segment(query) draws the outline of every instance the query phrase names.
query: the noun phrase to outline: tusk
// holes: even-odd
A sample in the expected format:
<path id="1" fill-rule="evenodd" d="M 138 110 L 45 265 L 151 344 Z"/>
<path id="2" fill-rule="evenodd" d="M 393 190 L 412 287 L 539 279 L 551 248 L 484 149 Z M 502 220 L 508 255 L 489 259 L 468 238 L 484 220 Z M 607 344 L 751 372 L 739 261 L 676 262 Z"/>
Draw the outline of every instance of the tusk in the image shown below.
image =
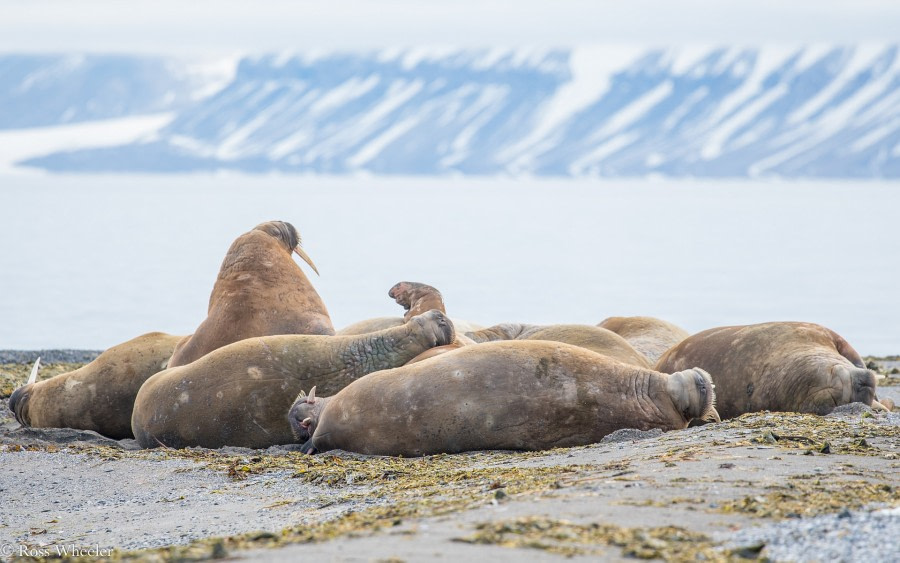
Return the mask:
<path id="1" fill-rule="evenodd" d="M 710 407 L 710 412 L 702 419 L 706 422 L 715 422 L 720 423 L 721 421 L 720 415 L 714 407 Z"/>
<path id="2" fill-rule="evenodd" d="M 308 397 L 306 398 L 306 402 L 309 403 L 314 403 L 315 401 L 315 396 L 316 386 L 313 386 L 310 391 Z"/>
<path id="3" fill-rule="evenodd" d="M 307 417 L 301 422 L 301 426 L 305 428 L 309 428 L 309 425 L 310 427 L 312 421 L 311 417 Z"/>
<path id="4" fill-rule="evenodd" d="M 320 275 L 315 265 L 309 256 L 304 251 L 299 244 L 292 250 L 302 259 L 314 270 L 317 275 Z"/>
<path id="5" fill-rule="evenodd" d="M 32 369 L 28 380 L 26 384 L 31 384 L 36 382 L 38 373 L 40 366 L 40 357 L 38 357 Z"/>

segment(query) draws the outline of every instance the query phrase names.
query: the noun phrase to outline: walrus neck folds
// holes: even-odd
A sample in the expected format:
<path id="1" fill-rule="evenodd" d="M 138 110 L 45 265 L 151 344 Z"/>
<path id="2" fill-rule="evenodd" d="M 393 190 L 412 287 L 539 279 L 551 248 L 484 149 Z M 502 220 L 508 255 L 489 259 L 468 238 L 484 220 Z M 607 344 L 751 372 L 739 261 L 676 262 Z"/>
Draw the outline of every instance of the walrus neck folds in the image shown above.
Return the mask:
<path id="1" fill-rule="evenodd" d="M 715 409 L 715 397 L 714 385 L 710 376 L 707 372 L 699 368 L 694 368 L 670 374 L 667 381 L 667 388 L 674 404 L 687 422 L 696 419 L 707 421 L 719 420 L 718 414 Z"/>

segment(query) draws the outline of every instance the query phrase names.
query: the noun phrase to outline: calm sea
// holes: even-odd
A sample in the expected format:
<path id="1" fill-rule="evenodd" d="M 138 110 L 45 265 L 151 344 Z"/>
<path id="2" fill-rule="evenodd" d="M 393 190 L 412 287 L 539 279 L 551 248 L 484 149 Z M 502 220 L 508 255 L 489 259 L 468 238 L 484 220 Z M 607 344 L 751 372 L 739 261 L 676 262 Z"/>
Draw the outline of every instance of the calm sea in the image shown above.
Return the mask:
<path id="1" fill-rule="evenodd" d="M 451 316 L 487 325 L 509 321 L 539 323 L 596 323 L 610 315 L 648 315 L 664 318 L 693 332 L 716 326 L 778 320 L 801 320 L 821 323 L 841 333 L 863 354 L 900 354 L 900 183 L 657 181 L 252 176 L 234 175 L 115 176 L 1 175 L 0 180 L 0 349 L 105 348 L 153 329 L 186 335 L 203 319 L 219 265 L 232 240 L 264 220 L 279 219 L 294 223 L 322 275 L 312 279 L 338 327 L 366 318 L 401 314 L 386 292 L 400 280 L 427 282 L 441 289 Z"/>

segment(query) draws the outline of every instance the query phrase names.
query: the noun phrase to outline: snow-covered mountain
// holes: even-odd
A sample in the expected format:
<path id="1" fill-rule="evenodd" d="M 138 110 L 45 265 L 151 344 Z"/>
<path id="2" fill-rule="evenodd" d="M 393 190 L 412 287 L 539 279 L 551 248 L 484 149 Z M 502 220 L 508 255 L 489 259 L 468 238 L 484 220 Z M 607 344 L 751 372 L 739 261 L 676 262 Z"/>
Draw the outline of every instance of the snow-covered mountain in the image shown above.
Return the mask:
<path id="1" fill-rule="evenodd" d="M 112 57 L 72 66 L 69 56 L 50 63 L 37 57 L 0 57 L 0 128 L 25 127 L 163 111 L 174 112 L 174 118 L 152 134 L 123 145 L 51 153 L 28 159 L 24 164 L 56 171 L 123 171 L 168 172 L 218 169 L 334 173 L 362 171 L 396 174 L 504 174 L 630 176 L 648 175 L 728 177 L 771 175 L 790 177 L 900 177 L 900 53 L 897 45 L 648 49 L 601 47 L 553 50 L 395 49 L 369 53 L 337 53 L 243 57 L 233 72 L 209 72 L 209 67 L 141 57 Z"/>

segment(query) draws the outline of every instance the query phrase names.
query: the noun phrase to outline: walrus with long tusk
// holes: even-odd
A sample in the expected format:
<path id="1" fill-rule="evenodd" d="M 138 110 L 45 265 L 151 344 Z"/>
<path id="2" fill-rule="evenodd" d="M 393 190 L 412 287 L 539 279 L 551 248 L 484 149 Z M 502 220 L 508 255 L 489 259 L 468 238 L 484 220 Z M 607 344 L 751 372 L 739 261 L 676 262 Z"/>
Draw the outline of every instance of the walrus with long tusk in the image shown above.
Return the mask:
<path id="1" fill-rule="evenodd" d="M 560 342 L 581 347 L 639 367 L 649 368 L 652 366 L 643 355 L 632 347 L 624 338 L 607 329 L 588 325 L 570 324 L 544 325 L 535 325 L 515 323 L 502 323 L 482 330 L 466 333 L 466 335 L 477 343 L 510 340 L 539 340 Z"/>
<path id="2" fill-rule="evenodd" d="M 218 349 L 187 365 L 168 369 L 148 379 L 135 398 L 132 426 L 135 437 L 142 447 L 150 448 L 162 445 L 177 448 L 193 446 L 216 448 L 228 445 L 255 448 L 261 448 L 295 441 L 286 414 L 300 390 L 314 385 L 331 395 L 365 374 L 402 365 L 425 350 L 451 342 L 454 337 L 453 327 L 443 313 L 432 311 L 413 318 L 401 326 L 359 336 L 282 335 L 246 339 Z"/>
<path id="3" fill-rule="evenodd" d="M 298 442 L 312 436 L 303 449 L 313 452 L 340 449 L 364 454 L 414 456 L 491 449 L 538 450 L 594 443 L 617 429 L 627 428 L 671 430 L 685 428 L 693 418 L 715 418 L 715 393 L 709 375 L 700 369 L 690 369 L 669 375 L 630 365 L 576 346 L 546 341 L 507 341 L 468 346 L 416 364 L 374 373 L 352 383 L 332 397 L 299 396 L 288 414 Z"/>
<path id="4" fill-rule="evenodd" d="M 723 418 L 731 418 L 746 413 L 766 410 L 826 414 L 838 406 L 854 402 L 861 402 L 871 406 L 875 400 L 876 382 L 874 373 L 867 369 L 860 356 L 846 340 L 832 330 L 817 324 L 800 322 L 771 322 L 752 325 L 714 328 L 691 336 L 667 351 L 656 364 L 657 371 L 669 372 L 696 366 L 708 371 L 716 385 L 718 411 Z"/>
<path id="5" fill-rule="evenodd" d="M 632 347 L 645 356 L 651 365 L 655 365 L 664 352 L 690 336 L 687 331 L 671 323 L 657 318 L 640 316 L 631 317 L 609 317 L 601 322 L 596 326 L 610 330 L 623 337 Z"/>
<path id="6" fill-rule="evenodd" d="M 71 428 L 94 431 L 114 439 L 132 438 L 131 419 L 134 402 L 139 389 L 148 378 L 165 368 L 176 345 L 183 337 L 156 332 L 143 335 L 106 350 L 90 363 L 76 370 L 37 382 L 38 360 L 27 383 L 12 393 L 8 406 L 22 426 L 40 428 Z"/>
<path id="7" fill-rule="evenodd" d="M 170 367 L 185 365 L 220 347 L 251 337 L 284 334 L 303 334 L 334 335 L 334 329 L 325 305 L 307 277 L 292 258 L 292 253 L 296 253 L 318 274 L 314 263 L 302 248 L 300 236 L 294 226 L 284 221 L 270 221 L 261 224 L 236 239 L 226 254 L 210 297 L 208 315 L 194 333 L 178 345 L 169 363 Z"/>

